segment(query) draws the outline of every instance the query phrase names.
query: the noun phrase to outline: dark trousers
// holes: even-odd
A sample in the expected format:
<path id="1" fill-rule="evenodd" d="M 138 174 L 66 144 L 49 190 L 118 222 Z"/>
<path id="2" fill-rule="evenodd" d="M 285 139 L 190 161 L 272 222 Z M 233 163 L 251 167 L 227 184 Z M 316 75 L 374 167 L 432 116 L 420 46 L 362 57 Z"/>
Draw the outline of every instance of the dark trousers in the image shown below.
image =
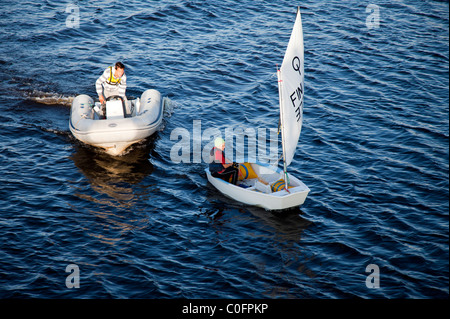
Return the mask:
<path id="1" fill-rule="evenodd" d="M 231 183 L 235 185 L 236 185 L 237 179 L 238 179 L 239 169 L 235 167 L 231 166 L 227 168 L 222 172 L 215 172 L 210 174 L 214 177 L 220 178 L 228 182 L 229 182 L 231 176 L 232 180 Z"/>

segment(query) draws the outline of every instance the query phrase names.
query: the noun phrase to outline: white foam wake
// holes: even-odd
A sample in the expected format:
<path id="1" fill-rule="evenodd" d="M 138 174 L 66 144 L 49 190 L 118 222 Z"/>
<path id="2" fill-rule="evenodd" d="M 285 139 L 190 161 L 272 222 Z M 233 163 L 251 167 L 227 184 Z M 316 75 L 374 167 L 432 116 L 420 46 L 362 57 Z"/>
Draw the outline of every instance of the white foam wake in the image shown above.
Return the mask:
<path id="1" fill-rule="evenodd" d="M 33 92 L 27 93 L 27 99 L 41 104 L 52 105 L 58 105 L 71 106 L 72 102 L 75 97 L 73 96 L 65 96 L 65 95 L 52 92 L 46 92 L 34 90 Z"/>

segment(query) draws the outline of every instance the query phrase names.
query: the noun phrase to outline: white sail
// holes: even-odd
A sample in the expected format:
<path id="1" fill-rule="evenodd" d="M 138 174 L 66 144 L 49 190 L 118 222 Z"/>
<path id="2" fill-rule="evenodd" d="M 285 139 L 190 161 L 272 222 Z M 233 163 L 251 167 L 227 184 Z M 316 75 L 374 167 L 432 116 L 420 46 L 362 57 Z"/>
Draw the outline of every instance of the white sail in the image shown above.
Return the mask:
<path id="1" fill-rule="evenodd" d="M 298 8 L 295 22 L 282 64 L 281 68 L 277 71 L 278 76 L 280 103 L 280 113 L 282 138 L 285 168 L 289 165 L 293 159 L 300 134 L 302 126 L 303 116 L 304 77 L 304 59 L 303 36 L 300 9 Z"/>

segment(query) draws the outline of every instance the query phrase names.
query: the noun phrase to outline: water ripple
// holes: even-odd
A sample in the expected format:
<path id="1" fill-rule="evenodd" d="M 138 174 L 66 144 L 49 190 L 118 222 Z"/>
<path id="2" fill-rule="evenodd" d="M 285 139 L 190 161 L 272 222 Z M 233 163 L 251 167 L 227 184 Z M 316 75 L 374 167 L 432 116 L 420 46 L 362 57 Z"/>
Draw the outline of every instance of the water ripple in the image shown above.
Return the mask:
<path id="1" fill-rule="evenodd" d="M 444 298 L 448 297 L 448 136 L 448 2 L 407 3 L 403 1 L 380 4 L 380 28 L 367 29 L 366 3 L 331 1 L 308 2 L 301 5 L 305 43 L 305 100 L 303 133 L 290 172 L 299 177 L 312 189 L 304 206 L 280 214 L 250 207 L 221 196 L 204 176 L 204 163 L 173 163 L 169 153 L 176 142 L 169 137 L 175 128 L 184 128 L 192 134 L 194 120 L 201 120 L 202 129 L 234 127 L 276 129 L 278 122 L 278 97 L 275 66 L 281 63 L 296 10 L 288 0 L 275 3 L 243 1 L 172 1 L 145 3 L 140 0 L 129 1 L 126 8 L 116 1 L 79 2 L 80 28 L 67 28 L 66 2 L 45 1 L 7 2 L 0 3 L 0 74 L 3 80 L 0 85 L 0 160 L 1 164 L 0 215 L 0 296 L 6 298 Z M 126 155 L 116 159 L 78 142 L 67 129 L 71 100 L 81 92 L 95 97 L 94 82 L 104 68 L 120 59 L 127 65 L 128 95 L 136 97 L 149 88 L 155 88 L 170 99 L 163 126 L 152 138 L 132 147 Z M 75 292 L 65 287 L 65 266 L 75 263 L 81 268 L 81 288 Z M 366 288 L 367 264 L 378 264 L 381 274 L 381 289 Z"/>

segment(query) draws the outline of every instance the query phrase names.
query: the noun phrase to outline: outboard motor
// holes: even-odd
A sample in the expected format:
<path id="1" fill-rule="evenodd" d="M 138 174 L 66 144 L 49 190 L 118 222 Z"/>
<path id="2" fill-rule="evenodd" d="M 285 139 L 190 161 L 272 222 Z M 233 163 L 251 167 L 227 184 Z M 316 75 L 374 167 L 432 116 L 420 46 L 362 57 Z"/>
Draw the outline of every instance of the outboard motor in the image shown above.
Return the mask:
<path id="1" fill-rule="evenodd" d="M 125 118 L 126 116 L 126 112 L 124 104 L 123 98 L 119 96 L 112 96 L 107 99 L 106 104 L 106 119 L 118 119 Z"/>

